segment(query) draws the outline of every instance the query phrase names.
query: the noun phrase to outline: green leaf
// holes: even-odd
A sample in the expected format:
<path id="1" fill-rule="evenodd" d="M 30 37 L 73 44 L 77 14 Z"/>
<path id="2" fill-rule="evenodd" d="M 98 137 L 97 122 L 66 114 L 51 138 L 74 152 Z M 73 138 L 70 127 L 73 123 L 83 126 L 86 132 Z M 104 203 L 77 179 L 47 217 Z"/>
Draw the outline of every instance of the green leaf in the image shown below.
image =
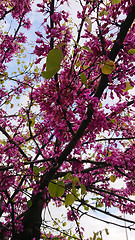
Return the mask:
<path id="1" fill-rule="evenodd" d="M 65 185 L 63 181 L 55 182 L 57 181 L 53 180 L 49 183 L 48 189 L 49 187 L 49 192 L 52 198 L 53 197 L 60 197 L 64 194 L 65 190 Z"/>
<path id="2" fill-rule="evenodd" d="M 101 69 L 102 73 L 108 75 L 112 73 L 112 72 L 115 68 L 115 63 L 109 59 L 108 58 L 104 64 Z"/>
<path id="3" fill-rule="evenodd" d="M 34 175 L 38 175 L 38 173 L 44 171 L 46 169 L 45 166 L 38 168 L 40 167 L 34 166 L 33 168 L 33 172 L 36 174 Z"/>
<path id="4" fill-rule="evenodd" d="M 83 204 L 84 210 L 88 211 L 89 209 L 89 207 L 84 205 Z"/>
<path id="5" fill-rule="evenodd" d="M 76 67 L 79 67 L 81 65 L 81 61 L 77 61 L 76 63 Z"/>
<path id="6" fill-rule="evenodd" d="M 117 4 L 121 2 L 121 0 L 111 0 L 112 5 L 113 4 Z"/>
<path id="7" fill-rule="evenodd" d="M 56 48 L 54 49 L 53 49 L 49 52 L 47 57 L 46 66 L 47 70 L 51 70 L 54 64 L 55 67 L 59 67 L 61 62 L 63 59 L 63 54 L 61 49 Z"/>
<path id="8" fill-rule="evenodd" d="M 78 46 L 80 48 L 82 47 L 73 39 L 74 42 L 76 46 Z"/>
<path id="9" fill-rule="evenodd" d="M 75 199 L 73 194 L 67 194 L 66 197 L 65 201 L 65 205 L 72 205 L 74 203 Z"/>
<path id="10" fill-rule="evenodd" d="M 72 176 L 71 173 L 67 173 L 64 177 L 63 180 L 71 179 Z"/>
<path id="11" fill-rule="evenodd" d="M 53 68 L 50 70 L 45 71 L 41 72 L 41 74 L 45 79 L 49 79 L 58 72 L 60 68 L 53 67 L 55 68 L 53 70 Z"/>
<path id="12" fill-rule="evenodd" d="M 32 202 L 33 201 L 29 200 L 27 202 L 27 206 L 29 209 L 32 205 Z"/>
<path id="13" fill-rule="evenodd" d="M 78 196 L 77 192 L 76 187 L 73 187 L 72 189 L 72 193 L 74 196 L 75 200 L 77 200 L 77 194 Z"/>
<path id="14" fill-rule="evenodd" d="M 81 193 L 82 195 L 86 194 L 86 189 L 85 185 L 81 184 L 80 185 L 81 189 Z"/>
<path id="15" fill-rule="evenodd" d="M 17 95 L 16 99 L 20 99 L 19 95 L 18 97 Z"/>
<path id="16" fill-rule="evenodd" d="M 37 175 L 39 172 L 39 168 L 36 166 L 33 167 L 33 172 Z"/>
<path id="17" fill-rule="evenodd" d="M 85 84 L 86 88 L 88 88 L 87 83 L 87 78 L 85 74 L 86 73 L 81 73 L 80 76 L 82 83 Z"/>
<path id="18" fill-rule="evenodd" d="M 66 227 L 66 222 L 65 222 L 62 224 L 64 228 L 65 225 Z"/>
<path id="19" fill-rule="evenodd" d="M 92 50 L 87 46 L 85 45 L 81 47 L 81 49 L 86 50 L 92 53 Z"/>
<path id="20" fill-rule="evenodd" d="M 131 89 L 133 89 L 133 88 L 130 84 L 130 82 L 126 82 L 126 87 L 127 88 L 123 89 L 123 92 L 127 91 Z"/>
<path id="21" fill-rule="evenodd" d="M 63 42 L 59 43 L 56 47 L 56 48 L 60 48 L 66 45 L 66 43 Z"/>
<path id="22" fill-rule="evenodd" d="M 26 70 L 28 68 L 27 65 L 24 65 L 24 69 Z"/>
<path id="23" fill-rule="evenodd" d="M 34 127 L 35 123 L 35 121 L 36 115 L 35 115 L 30 119 L 31 123 L 30 122 L 31 127 Z"/>
<path id="24" fill-rule="evenodd" d="M 46 71 L 41 72 L 41 74 L 44 78 L 49 79 L 54 75 L 60 70 L 60 65 L 63 58 L 63 54 L 61 49 L 56 48 L 51 50 L 50 51 L 48 54 L 46 62 Z"/>
<path id="25" fill-rule="evenodd" d="M 107 228 L 105 228 L 105 231 L 108 236 L 109 234 L 109 232 Z"/>
<path id="26" fill-rule="evenodd" d="M 99 208 L 103 207 L 103 203 L 101 202 L 96 202 L 96 207 Z"/>
<path id="27" fill-rule="evenodd" d="M 106 11 L 101 11 L 99 14 L 100 18 L 101 17 L 104 15 L 108 15 L 108 12 Z"/>
<path id="28" fill-rule="evenodd" d="M 88 25 L 87 29 L 90 33 L 92 29 L 92 23 L 90 18 L 86 15 L 85 20 L 88 24 Z"/>
<path id="29" fill-rule="evenodd" d="M 46 167 L 45 169 L 45 166 L 41 167 L 40 167 L 39 171 L 40 169 L 40 172 L 45 171 Z"/>
<path id="30" fill-rule="evenodd" d="M 131 49 L 127 52 L 130 54 L 135 54 L 135 49 Z"/>
<path id="31" fill-rule="evenodd" d="M 80 181 L 78 177 L 79 176 L 77 176 L 73 178 L 72 183 L 79 183 Z"/>

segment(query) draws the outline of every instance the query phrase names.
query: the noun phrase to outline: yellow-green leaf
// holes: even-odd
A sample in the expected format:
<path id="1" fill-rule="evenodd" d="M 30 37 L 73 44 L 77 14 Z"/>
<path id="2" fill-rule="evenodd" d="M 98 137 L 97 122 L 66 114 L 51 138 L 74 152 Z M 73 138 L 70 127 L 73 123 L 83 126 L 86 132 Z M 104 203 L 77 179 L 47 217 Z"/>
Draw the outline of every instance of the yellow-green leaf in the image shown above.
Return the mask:
<path id="1" fill-rule="evenodd" d="M 79 183 L 80 180 L 79 180 L 78 176 L 77 176 L 73 178 L 72 183 Z"/>
<path id="2" fill-rule="evenodd" d="M 60 197 L 64 194 L 65 190 L 65 185 L 63 181 L 55 182 L 57 181 L 53 180 L 49 183 L 48 189 L 49 187 L 49 192 L 51 197 Z"/>
<path id="3" fill-rule="evenodd" d="M 58 68 L 54 67 L 53 69 L 53 66 L 51 70 L 49 70 L 41 72 L 41 74 L 45 79 L 49 79 L 53 76 L 58 72 L 60 68 Z"/>
<path id="4" fill-rule="evenodd" d="M 116 180 L 116 176 L 112 175 L 110 177 L 110 181 L 113 182 L 117 181 Z"/>
<path id="5" fill-rule="evenodd" d="M 67 194 L 66 197 L 65 201 L 65 205 L 72 205 L 74 203 L 75 199 L 73 194 Z"/>
<path id="6" fill-rule="evenodd" d="M 130 54 L 135 54 L 135 49 L 131 49 L 127 52 Z"/>
<path id="7" fill-rule="evenodd" d="M 39 172 L 39 168 L 36 166 L 33 167 L 33 172 L 37 175 Z"/>
<path id="8" fill-rule="evenodd" d="M 92 24 L 91 19 L 87 16 L 86 15 L 85 20 L 88 24 L 88 25 L 87 29 L 90 33 L 92 29 Z"/>
<path id="9" fill-rule="evenodd" d="M 76 63 L 76 67 L 79 67 L 81 65 L 81 61 L 77 61 Z"/>
<path id="10" fill-rule="evenodd" d="M 130 84 L 130 82 L 126 82 L 126 87 L 127 88 L 123 89 L 123 92 L 127 91 L 131 89 L 133 89 L 133 88 Z"/>
<path id="11" fill-rule="evenodd" d="M 86 45 L 85 45 L 81 47 L 81 49 L 86 50 L 92 53 L 92 50 Z"/>
<path id="12" fill-rule="evenodd" d="M 41 172 L 45 170 L 45 166 L 38 168 L 40 167 L 35 166 L 34 165 L 33 170 L 36 176 L 39 172 Z"/>
<path id="13" fill-rule="evenodd" d="M 86 88 L 88 88 L 87 83 L 87 78 L 85 74 L 86 73 L 81 73 L 80 76 L 82 83 L 85 84 Z"/>
<path id="14" fill-rule="evenodd" d="M 63 54 L 61 49 L 56 48 L 51 50 L 50 51 L 48 54 L 46 62 L 46 71 L 41 72 L 42 76 L 47 79 L 49 79 L 54 75 L 60 70 L 60 65 L 63 58 Z"/>
<path id="15" fill-rule="evenodd" d="M 86 189 L 85 185 L 81 184 L 80 185 L 81 189 L 81 193 L 82 195 L 86 194 Z"/>
<path id="16" fill-rule="evenodd" d="M 113 4 L 117 4 L 121 2 L 121 0 L 111 0 L 112 5 Z"/>
<path id="17" fill-rule="evenodd" d="M 24 69 L 26 70 L 28 68 L 27 65 L 24 65 Z"/>
<path id="18" fill-rule="evenodd" d="M 101 17 L 104 15 L 108 15 L 108 12 L 106 11 L 101 11 L 99 14 L 100 18 Z"/>
<path id="19" fill-rule="evenodd" d="M 63 42 L 59 43 L 56 47 L 56 48 L 60 48 L 66 45 L 66 43 Z"/>
<path id="20" fill-rule="evenodd" d="M 108 75 L 112 73 L 112 72 L 115 68 L 115 63 L 109 59 L 108 58 L 104 64 L 101 69 L 102 73 Z"/>
<path id="21" fill-rule="evenodd" d="M 84 205 L 83 204 L 84 210 L 88 211 L 89 209 L 89 207 Z"/>

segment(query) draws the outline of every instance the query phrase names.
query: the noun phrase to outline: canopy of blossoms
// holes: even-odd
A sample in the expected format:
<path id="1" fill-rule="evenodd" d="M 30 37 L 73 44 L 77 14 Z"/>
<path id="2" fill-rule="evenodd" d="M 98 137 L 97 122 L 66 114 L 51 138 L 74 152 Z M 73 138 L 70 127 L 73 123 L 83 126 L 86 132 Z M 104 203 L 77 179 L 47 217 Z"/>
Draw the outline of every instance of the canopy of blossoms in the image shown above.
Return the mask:
<path id="1" fill-rule="evenodd" d="M 86 0 L 80 1 L 81 11 L 75 10 L 79 23 L 74 24 L 70 15 L 70 0 L 45 0 L 37 4 L 37 12 L 41 14 L 44 20 L 41 24 L 41 28 L 37 28 L 34 34 L 35 41 L 31 56 L 35 56 L 34 61 L 25 66 L 25 61 L 22 61 L 23 69 L 15 69 L 15 61 L 19 64 L 24 53 L 28 54 L 25 48 L 30 43 L 26 33 L 26 28 L 29 32 L 32 24 L 28 16 L 33 10 L 34 0 L 0 0 L 0 20 L 2 24 L 0 30 L 0 160 L 0 239 L 28 240 L 37 239 L 83 239 L 83 231 L 79 225 L 79 220 L 82 214 L 87 214 L 90 209 L 99 211 L 113 217 L 127 222 L 127 228 L 135 230 L 135 222 L 129 219 L 124 219 L 111 213 L 111 207 L 116 207 L 123 213 L 135 214 L 135 201 L 132 197 L 135 193 L 135 101 L 134 89 L 135 83 L 134 77 L 135 73 L 135 0 L 129 0 Z M 65 231 L 60 231 L 56 236 L 48 231 L 47 225 L 41 216 L 43 210 L 47 207 L 52 200 L 59 208 L 64 205 L 67 210 L 67 221 L 75 221 L 77 235 L 69 234 Z M 14 21 L 5 32 L 4 26 L 10 21 Z M 123 183 L 122 188 L 118 181 Z"/>

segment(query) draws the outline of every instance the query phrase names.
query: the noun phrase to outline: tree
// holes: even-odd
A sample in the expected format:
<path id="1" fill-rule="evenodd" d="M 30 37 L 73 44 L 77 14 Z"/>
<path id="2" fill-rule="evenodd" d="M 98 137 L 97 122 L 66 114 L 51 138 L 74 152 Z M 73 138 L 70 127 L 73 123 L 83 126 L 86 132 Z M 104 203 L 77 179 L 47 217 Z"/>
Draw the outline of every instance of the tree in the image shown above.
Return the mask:
<path id="1" fill-rule="evenodd" d="M 4 27 L 9 20 L 13 21 L 7 32 L 2 26 L 0 32 L 0 82 L 1 86 L 0 93 L 0 130 L 1 134 L 0 147 L 0 175 L 1 179 L 0 188 L 0 214 L 2 218 L 0 225 L 0 239 L 30 240 L 37 239 L 83 239 L 83 234 L 79 224 L 79 219 L 82 214 L 88 214 L 89 209 L 95 210 L 127 222 L 127 228 L 135 230 L 132 226 L 135 222 L 115 215 L 110 212 L 111 207 L 116 207 L 123 213 L 133 214 L 135 210 L 135 201 L 132 197 L 135 193 L 135 118 L 134 114 L 135 100 L 133 92 L 135 83 L 133 77 L 135 70 L 135 43 L 134 39 L 135 31 L 135 6 L 133 0 L 113 0 L 103 1 L 79 0 L 81 9 L 77 14 L 79 24 L 74 25 L 69 14 L 68 0 L 45 0 L 37 4 L 38 10 L 45 17 L 40 29 L 36 29 L 37 39 L 33 53 L 37 60 L 27 66 L 24 61 L 23 71 L 20 67 L 11 72 L 11 66 L 15 66 L 16 60 L 19 65 L 25 55 L 29 38 L 26 39 L 24 28 L 29 30 L 31 26 L 28 16 L 33 9 L 31 0 L 11 1 L 1 0 L 0 5 L 0 19 Z M 41 215 L 44 208 L 47 208 L 51 200 L 60 208 L 63 204 L 67 210 L 67 219 L 76 223 L 78 237 L 59 230 L 57 237 L 50 234 L 46 223 Z M 116 183 L 119 179 L 126 184 L 122 187 Z"/>

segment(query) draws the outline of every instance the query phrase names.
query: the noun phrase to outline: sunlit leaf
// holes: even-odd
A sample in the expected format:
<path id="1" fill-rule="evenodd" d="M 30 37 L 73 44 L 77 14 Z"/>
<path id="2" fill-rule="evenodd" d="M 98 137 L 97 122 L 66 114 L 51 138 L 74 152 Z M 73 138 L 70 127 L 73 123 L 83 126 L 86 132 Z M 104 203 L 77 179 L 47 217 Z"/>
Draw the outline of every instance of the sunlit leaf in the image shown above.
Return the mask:
<path id="1" fill-rule="evenodd" d="M 41 167 L 40 167 L 39 171 L 40 169 L 40 172 L 46 171 L 44 170 L 46 169 L 45 166 Z"/>
<path id="2" fill-rule="evenodd" d="M 81 47 L 77 42 L 77 41 L 73 39 L 74 42 L 76 46 L 78 46 L 80 49 Z"/>
<path id="3" fill-rule="evenodd" d="M 121 0 L 111 0 L 112 5 L 113 4 L 117 4 L 121 2 Z"/>
<path id="4" fill-rule="evenodd" d="M 50 51 L 48 54 L 46 62 L 46 71 L 41 72 L 42 76 L 47 79 L 49 79 L 54 75 L 60 70 L 60 65 L 63 58 L 63 54 L 61 49 L 56 48 L 51 50 Z"/>
<path id="5" fill-rule="evenodd" d="M 77 176 L 73 178 L 72 182 L 75 183 L 79 183 L 80 181 L 78 177 L 79 176 Z"/>
<path id="6" fill-rule="evenodd" d="M 101 69 L 102 73 L 108 75 L 112 73 L 112 72 L 115 68 L 115 63 L 109 59 L 108 58 L 104 64 Z"/>
<path id="7" fill-rule="evenodd" d="M 116 176 L 112 175 L 110 177 L 110 181 L 113 182 L 117 181 L 116 180 Z"/>
<path id="8" fill-rule="evenodd" d="M 84 50 L 86 50 L 92 53 L 92 51 L 89 47 L 85 45 L 86 46 L 80 47 Z"/>
<path id="9" fill-rule="evenodd" d="M 75 199 L 73 194 L 67 194 L 66 197 L 65 201 L 65 205 L 72 205 L 74 203 Z"/>
<path id="10" fill-rule="evenodd" d="M 85 185 L 81 184 L 80 185 L 81 189 L 81 193 L 82 195 L 86 194 L 86 189 Z"/>
<path id="11" fill-rule="evenodd" d="M 31 122 L 31 127 L 34 127 L 35 124 L 35 120 L 37 115 L 35 113 L 30 120 Z"/>
<path id="12" fill-rule="evenodd" d="M 59 43 L 56 47 L 56 48 L 60 48 L 66 45 L 66 43 L 63 42 Z"/>
<path id="13" fill-rule="evenodd" d="M 64 177 L 63 179 L 65 180 L 73 178 L 72 177 L 71 173 L 67 173 Z"/>
<path id="14" fill-rule="evenodd" d="M 72 188 L 72 193 L 74 196 L 75 200 L 77 200 L 77 194 L 78 196 L 77 191 L 77 190 L 75 186 L 73 187 Z"/>
<path id="15" fill-rule="evenodd" d="M 28 68 L 27 65 L 24 65 L 24 69 L 26 70 Z"/>
<path id="16" fill-rule="evenodd" d="M 85 20 L 88 24 L 88 25 L 87 29 L 90 33 L 92 29 L 92 24 L 91 19 L 87 16 L 86 15 Z"/>
<path id="17" fill-rule="evenodd" d="M 82 82 L 86 87 L 87 88 L 88 88 L 87 83 L 87 78 L 85 74 L 86 73 L 81 73 L 80 76 Z"/>
<path id="18" fill-rule="evenodd" d="M 131 89 L 133 89 L 133 88 L 130 83 L 131 82 L 126 82 L 126 87 L 127 88 L 123 89 L 123 92 L 127 91 Z"/>
<path id="19" fill-rule="evenodd" d="M 49 187 L 49 192 L 52 198 L 53 197 L 60 197 L 64 194 L 65 190 L 65 185 L 63 181 L 55 182 L 57 181 L 52 180 L 49 184 L 48 189 Z"/>
<path id="20" fill-rule="evenodd" d="M 30 150 L 34 149 L 32 148 L 34 147 L 30 145 L 28 148 Z"/>
<path id="21" fill-rule="evenodd" d="M 49 70 L 41 72 L 41 74 L 45 79 L 49 79 L 53 76 L 59 71 L 60 67 L 58 68 L 54 67 L 53 69 L 53 66 L 51 70 Z"/>
<path id="22" fill-rule="evenodd" d="M 130 54 L 135 54 L 135 49 L 131 49 L 127 52 Z"/>
<path id="23" fill-rule="evenodd" d="M 33 172 L 36 174 L 40 173 L 39 172 L 39 168 L 36 166 L 33 167 Z"/>
<path id="24" fill-rule="evenodd" d="M 76 63 L 76 67 L 79 67 L 81 65 L 81 61 L 77 61 Z"/>
<path id="25" fill-rule="evenodd" d="M 108 15 L 108 12 L 106 11 L 101 11 L 99 14 L 100 18 L 101 17 L 104 15 Z"/>
<path id="26" fill-rule="evenodd" d="M 20 64 L 20 60 L 18 58 L 17 62 L 18 66 Z"/>
<path id="27" fill-rule="evenodd" d="M 19 95 L 18 97 L 17 95 L 16 99 L 20 99 Z"/>
<path id="28" fill-rule="evenodd" d="M 103 203 L 101 202 L 96 202 L 96 207 L 99 208 L 103 207 Z"/>
<path id="29" fill-rule="evenodd" d="M 46 169 L 45 166 L 38 168 L 40 167 L 35 166 L 34 165 L 33 170 L 36 175 L 40 172 L 44 171 Z"/>
<path id="30" fill-rule="evenodd" d="M 88 211 L 89 209 L 89 207 L 84 205 L 83 204 L 84 210 Z"/>
<path id="31" fill-rule="evenodd" d="M 62 224 L 64 228 L 65 225 L 66 227 L 66 222 L 65 222 Z"/>

